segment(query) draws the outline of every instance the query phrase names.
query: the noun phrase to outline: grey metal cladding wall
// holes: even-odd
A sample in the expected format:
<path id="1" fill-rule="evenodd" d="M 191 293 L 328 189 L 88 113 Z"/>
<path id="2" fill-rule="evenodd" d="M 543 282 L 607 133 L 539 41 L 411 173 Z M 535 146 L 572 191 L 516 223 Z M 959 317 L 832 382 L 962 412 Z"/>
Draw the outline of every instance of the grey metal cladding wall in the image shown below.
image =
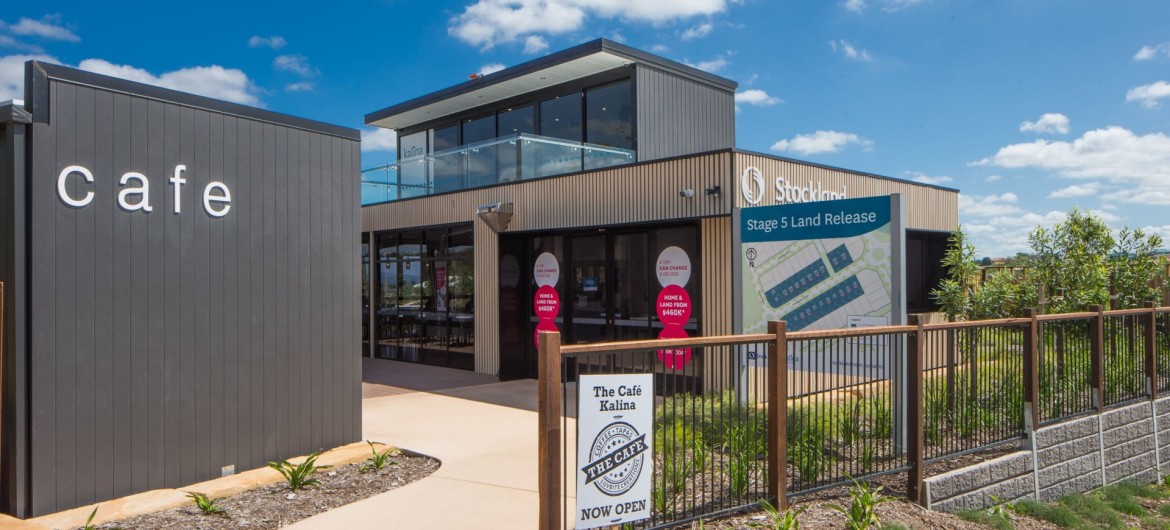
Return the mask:
<path id="1" fill-rule="evenodd" d="M 271 461 L 359 440 L 360 434 L 358 142 L 350 139 L 250 117 L 49 78 L 47 108 L 35 107 L 32 135 L 30 246 L 30 516 L 155 488 L 183 486 L 218 476 L 223 465 L 250 470 Z M 142 172 L 149 180 L 152 212 L 126 212 L 117 206 L 118 178 L 127 171 Z M 93 185 L 69 178 L 74 198 L 93 190 L 93 204 L 78 209 L 67 206 L 57 197 L 56 182 L 60 170 L 75 163 L 93 171 Z M 203 188 L 211 181 L 223 181 L 232 192 L 228 215 L 213 219 L 202 207 Z M 187 166 L 178 215 L 173 212 L 173 187 L 167 180 L 178 163 Z"/>
<path id="2" fill-rule="evenodd" d="M 640 64 L 636 70 L 636 107 L 638 139 L 638 160 L 645 161 L 734 147 L 735 132 L 734 123 L 734 93 L 715 88 Z"/>

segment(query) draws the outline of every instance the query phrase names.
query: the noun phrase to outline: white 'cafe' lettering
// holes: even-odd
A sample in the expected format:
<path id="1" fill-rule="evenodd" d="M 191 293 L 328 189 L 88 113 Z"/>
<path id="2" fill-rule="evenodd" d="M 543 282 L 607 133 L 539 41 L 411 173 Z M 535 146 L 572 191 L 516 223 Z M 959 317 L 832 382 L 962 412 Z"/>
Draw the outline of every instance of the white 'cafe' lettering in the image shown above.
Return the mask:
<path id="1" fill-rule="evenodd" d="M 150 203 L 150 182 L 146 175 L 138 172 L 131 171 L 123 174 L 119 180 L 119 186 L 124 187 L 118 192 L 117 203 L 121 209 L 128 212 L 140 211 L 147 212 L 153 211 L 153 207 Z M 71 165 L 61 170 L 57 182 L 57 189 L 60 200 L 67 205 L 74 208 L 83 208 L 91 204 L 96 194 L 92 190 L 86 191 L 84 195 L 78 198 L 71 195 L 68 188 L 69 176 L 78 175 L 88 184 L 94 184 L 94 176 L 90 170 L 80 165 Z M 218 181 L 212 181 L 204 189 L 202 201 L 205 212 L 212 217 L 223 218 L 231 208 L 231 193 L 226 184 Z M 181 189 L 187 182 L 183 175 L 187 168 L 183 165 L 178 165 L 174 168 L 173 175 L 168 181 L 173 186 L 173 214 L 181 214 Z"/>

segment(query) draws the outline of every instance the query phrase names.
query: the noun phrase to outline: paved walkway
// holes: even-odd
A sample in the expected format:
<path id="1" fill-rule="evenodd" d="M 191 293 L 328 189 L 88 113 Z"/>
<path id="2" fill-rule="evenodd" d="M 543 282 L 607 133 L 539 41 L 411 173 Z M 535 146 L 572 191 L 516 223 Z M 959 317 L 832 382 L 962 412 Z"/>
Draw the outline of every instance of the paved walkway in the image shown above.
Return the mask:
<path id="1" fill-rule="evenodd" d="M 289 527 L 298 530 L 316 529 L 417 528 L 534 528 L 537 524 L 536 380 L 523 380 L 500 383 L 490 376 L 387 361 L 367 360 L 363 370 L 367 373 L 362 395 L 380 395 L 363 400 L 364 437 L 435 457 L 442 462 L 441 468 L 429 477 L 406 486 L 304 520 Z"/>

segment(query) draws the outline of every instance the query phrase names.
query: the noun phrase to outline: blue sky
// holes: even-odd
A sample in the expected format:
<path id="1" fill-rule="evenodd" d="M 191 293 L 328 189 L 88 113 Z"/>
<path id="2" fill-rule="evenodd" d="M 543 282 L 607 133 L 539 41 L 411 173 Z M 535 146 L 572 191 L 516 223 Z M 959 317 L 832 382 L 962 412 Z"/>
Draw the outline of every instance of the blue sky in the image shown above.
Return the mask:
<path id="1" fill-rule="evenodd" d="M 238 2 L 166 3 L 20 2 L 0 14 L 0 100 L 22 97 L 23 61 L 37 58 L 362 129 L 363 114 L 466 80 L 469 74 L 519 63 L 602 36 L 738 80 L 737 146 L 743 148 L 896 177 L 926 181 L 961 189 L 960 218 L 983 255 L 999 256 L 1027 250 L 1027 232 L 1033 225 L 1055 223 L 1073 206 L 1091 209 L 1114 227 L 1140 227 L 1170 237 L 1170 2 L 1163 0 L 1086 1 L 1082 0 L 467 0 L 450 2 L 378 1 L 321 3 L 292 0 L 280 3 Z M 362 165 L 369 166 L 393 159 L 391 135 L 366 133 Z"/>

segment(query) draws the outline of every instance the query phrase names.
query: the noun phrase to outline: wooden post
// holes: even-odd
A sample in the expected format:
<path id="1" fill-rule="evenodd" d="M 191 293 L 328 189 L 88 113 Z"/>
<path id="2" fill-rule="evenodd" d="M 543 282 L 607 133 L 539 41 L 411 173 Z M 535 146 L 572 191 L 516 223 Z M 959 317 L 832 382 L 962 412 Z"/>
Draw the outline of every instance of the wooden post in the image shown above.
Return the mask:
<path id="1" fill-rule="evenodd" d="M 1025 309 L 1025 317 L 1030 319 L 1024 340 L 1023 370 L 1024 386 L 1024 426 L 1029 444 L 1034 444 L 1033 435 L 1040 421 L 1039 410 L 1039 364 L 1038 325 L 1036 309 Z"/>
<path id="2" fill-rule="evenodd" d="M 1090 323 L 1091 370 L 1093 408 L 1094 406 L 1099 414 L 1104 412 L 1104 350 L 1103 308 L 1099 305 L 1091 305 L 1088 311 L 1097 313 L 1092 319 Z"/>
<path id="3" fill-rule="evenodd" d="M 924 490 L 924 418 L 923 395 L 923 349 L 924 341 L 922 320 L 918 315 L 909 315 L 909 324 L 918 327 L 908 336 L 906 369 L 907 393 L 907 435 L 908 439 L 907 454 L 909 465 L 907 492 L 909 500 L 921 505 L 925 505 Z"/>
<path id="4" fill-rule="evenodd" d="M 768 347 L 768 368 L 767 372 L 768 396 L 768 423 L 770 430 L 768 441 L 768 494 L 776 499 L 776 506 L 781 510 L 787 509 L 787 473 L 786 464 L 787 442 L 787 352 L 786 323 L 782 321 L 768 321 L 768 333 L 774 335 L 774 340 Z"/>
<path id="5" fill-rule="evenodd" d="M 1156 353 L 1156 334 L 1157 314 L 1154 301 L 1145 302 L 1144 306 L 1149 312 L 1144 326 L 1145 352 L 1145 370 L 1148 387 L 1148 392 L 1151 400 L 1156 400 L 1158 397 L 1158 385 L 1159 387 Z"/>
<path id="6" fill-rule="evenodd" d="M 538 453 L 539 529 L 544 530 L 559 530 L 563 525 L 562 508 L 562 465 L 561 450 L 562 377 L 561 340 L 559 332 L 542 331 L 539 335 L 538 398 Z"/>
<path id="7" fill-rule="evenodd" d="M 955 410 L 956 378 L 956 365 L 957 361 L 956 356 L 956 334 L 954 329 L 948 329 L 945 331 L 946 343 L 946 370 L 945 374 L 947 391 L 947 409 L 951 411 Z"/>

